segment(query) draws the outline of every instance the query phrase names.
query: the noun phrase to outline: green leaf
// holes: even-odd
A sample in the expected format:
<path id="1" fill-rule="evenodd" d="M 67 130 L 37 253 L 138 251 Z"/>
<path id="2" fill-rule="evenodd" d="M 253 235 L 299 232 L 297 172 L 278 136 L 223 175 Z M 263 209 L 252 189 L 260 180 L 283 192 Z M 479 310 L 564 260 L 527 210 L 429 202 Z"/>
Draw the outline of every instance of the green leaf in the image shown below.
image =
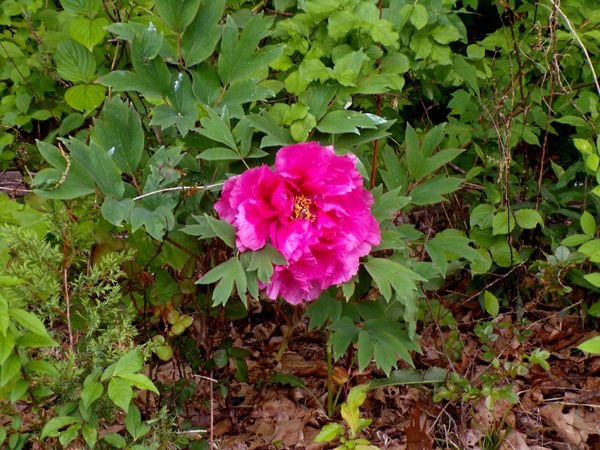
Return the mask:
<path id="1" fill-rule="evenodd" d="M 317 129 L 324 133 L 338 134 L 341 133 L 351 133 L 360 134 L 361 128 L 372 129 L 377 128 L 376 123 L 367 115 L 356 111 L 348 110 L 335 110 L 326 114 L 317 125 Z"/>
<path id="2" fill-rule="evenodd" d="M 110 381 L 108 387 L 108 396 L 111 401 L 116 405 L 126 412 L 129 408 L 130 403 L 133 396 L 133 392 L 131 386 L 125 381 L 117 377 L 113 377 Z"/>
<path id="3" fill-rule="evenodd" d="M 428 240 L 425 244 L 425 248 L 435 266 L 439 268 L 440 273 L 445 276 L 448 269 L 448 262 L 458 260 L 462 258 L 466 259 L 471 262 L 477 262 L 482 260 L 482 257 L 478 251 L 470 246 L 472 240 L 466 237 L 461 231 L 452 229 L 447 229 L 436 234 L 433 238 Z"/>
<path id="4" fill-rule="evenodd" d="M 91 175 L 96 182 L 103 193 L 119 199 L 123 196 L 125 187 L 120 175 L 120 171 L 116 165 L 112 160 L 110 154 L 112 149 L 106 150 L 102 149 L 99 145 L 92 141 L 89 146 L 73 137 L 69 140 L 64 142 L 69 149 L 72 159 L 84 167 L 87 167 Z"/>
<path id="5" fill-rule="evenodd" d="M 309 318 L 309 330 L 314 330 L 323 327 L 327 321 L 334 322 L 340 318 L 342 313 L 342 303 L 338 300 L 327 295 L 322 295 L 316 300 L 310 303 L 304 314 L 305 316 Z"/>
<path id="6" fill-rule="evenodd" d="M 333 355 L 336 360 L 340 358 L 344 354 L 351 343 L 355 342 L 358 337 L 359 330 L 350 318 L 344 316 L 332 323 L 330 327 L 332 331 L 329 342 L 332 346 L 333 351 Z"/>
<path id="7" fill-rule="evenodd" d="M 150 431 L 150 427 L 147 423 L 142 423 L 141 419 L 141 415 L 137 407 L 131 404 L 125 418 L 125 425 L 127 430 L 133 438 L 134 440 L 138 440 Z"/>
<path id="8" fill-rule="evenodd" d="M 446 200 L 443 196 L 459 189 L 463 180 L 460 178 L 450 176 L 440 175 L 421 183 L 412 189 L 412 190 L 409 194 L 412 199 L 412 203 L 418 206 L 438 203 Z"/>
<path id="9" fill-rule="evenodd" d="M 155 7 L 159 15 L 172 30 L 178 33 L 183 33 L 188 26 L 194 19 L 198 11 L 201 1 L 202 0 L 155 0 Z"/>
<path id="10" fill-rule="evenodd" d="M 584 211 L 580 218 L 580 225 L 582 230 L 585 234 L 591 238 L 596 234 L 597 229 L 597 225 L 594 217 L 588 211 Z"/>
<path id="11" fill-rule="evenodd" d="M 102 439 L 112 446 L 119 449 L 126 448 L 127 444 L 126 440 L 120 435 L 116 433 L 110 433 L 103 436 L 102 435 Z"/>
<path id="12" fill-rule="evenodd" d="M 248 266 L 248 271 L 257 271 L 258 280 L 265 282 L 269 281 L 273 273 L 273 265 L 287 265 L 287 260 L 275 248 L 270 245 L 266 245 L 263 249 L 251 252 L 250 262 Z"/>
<path id="13" fill-rule="evenodd" d="M 487 204 L 479 204 L 471 211 L 469 224 L 471 228 L 476 226 L 482 229 L 491 228 L 492 226 L 494 214 L 494 206 Z"/>
<path id="14" fill-rule="evenodd" d="M 232 150 L 237 151 L 237 146 L 235 140 L 227 122 L 213 110 L 207 107 L 208 117 L 201 120 L 202 127 L 195 130 L 200 134 L 208 138 L 225 145 Z"/>
<path id="15" fill-rule="evenodd" d="M 15 340 L 13 334 L 9 331 L 0 341 L 0 366 L 4 364 L 5 362 L 12 353 L 15 346 Z M 8 320 L 8 313 L 6 317 Z"/>
<path id="16" fill-rule="evenodd" d="M 187 67 L 198 64 L 207 59 L 214 51 L 221 36 L 221 29 L 219 23 L 224 11 L 225 5 L 225 0 L 203 0 L 200 4 L 198 13 L 186 30 L 181 41 L 182 54 Z"/>
<path id="17" fill-rule="evenodd" d="M 132 386 L 134 386 L 140 389 L 147 390 L 153 392 L 158 395 L 159 391 L 151 380 L 146 376 L 142 374 L 136 373 L 129 373 L 121 373 L 117 376 L 121 379 L 125 381 Z"/>
<path id="18" fill-rule="evenodd" d="M 600 157 L 595 153 L 594 153 L 587 155 L 585 158 L 585 165 L 590 171 L 595 173 L 600 165 Z"/>
<path id="19" fill-rule="evenodd" d="M 69 81 L 78 82 L 88 82 L 92 81 L 96 70 L 96 64 L 92 53 L 86 47 L 75 41 L 68 39 L 60 42 L 54 55 L 55 60 L 57 64 L 57 71 L 62 78 Z"/>
<path id="20" fill-rule="evenodd" d="M 256 114 L 251 114 L 244 117 L 248 120 L 253 127 L 267 135 L 261 140 L 261 148 L 275 146 L 283 146 L 292 144 L 295 142 L 288 129 L 279 126 L 271 116 L 263 113 L 262 115 Z"/>
<path id="21" fill-rule="evenodd" d="M 8 384 L 12 380 L 19 375 L 22 366 L 18 355 L 13 353 L 7 359 L 0 368 L 0 388 L 2 388 Z"/>
<path id="22" fill-rule="evenodd" d="M 356 86 L 363 64 L 370 58 L 361 50 L 350 52 L 343 56 L 335 60 L 334 68 L 331 72 L 331 78 L 335 79 L 343 86 Z"/>
<path id="23" fill-rule="evenodd" d="M 393 290 L 399 298 L 412 298 L 417 289 L 416 281 L 426 281 L 423 277 L 399 263 L 388 259 L 380 258 L 371 258 L 366 262 L 364 266 L 373 279 L 386 301 L 391 301 Z"/>
<path id="24" fill-rule="evenodd" d="M 510 233 L 515 228 L 516 222 L 515 215 L 506 209 L 505 211 L 500 211 L 495 214 L 492 221 L 492 235 L 505 235 Z"/>
<path id="25" fill-rule="evenodd" d="M 272 19 L 256 15 L 247 21 L 241 33 L 239 33 L 237 24 L 232 16 L 228 16 L 222 33 L 221 48 L 218 59 L 218 73 L 223 83 L 228 84 L 237 80 L 257 78 L 259 73 L 268 70 L 268 65 L 282 54 L 283 48 L 278 46 L 268 46 L 256 51 L 261 40 L 269 35 L 272 23 Z"/>
<path id="26" fill-rule="evenodd" d="M 596 273 L 592 273 L 584 275 L 584 279 L 594 286 L 600 288 L 600 272 L 594 272 Z"/>
<path id="27" fill-rule="evenodd" d="M 106 19 L 102 17 L 92 19 L 85 17 L 77 17 L 69 24 L 69 31 L 70 35 L 73 39 L 86 47 L 90 50 L 103 39 L 106 33 L 104 27 L 109 24 Z"/>
<path id="28" fill-rule="evenodd" d="M 485 310 L 490 316 L 495 317 L 499 314 L 499 303 L 497 297 L 492 293 L 486 290 L 484 293 L 484 306 Z"/>
<path id="29" fill-rule="evenodd" d="M 77 423 L 81 423 L 81 419 L 75 417 L 69 416 L 59 416 L 51 419 L 46 423 L 41 432 L 40 438 L 44 439 L 48 437 L 56 437 L 60 435 L 60 430 L 70 425 Z"/>
<path id="30" fill-rule="evenodd" d="M 185 137 L 187 134 L 195 125 L 198 113 L 193 95 L 191 82 L 188 75 L 181 72 L 173 75 L 173 79 L 169 90 L 167 96 L 170 101 L 169 104 L 165 104 L 159 105 L 152 110 L 152 116 L 151 125 L 158 125 L 163 129 L 167 129 L 172 126 L 176 126 L 181 135 Z"/>
<path id="31" fill-rule="evenodd" d="M 344 431 L 343 427 L 340 423 L 332 422 L 323 426 L 320 432 L 314 437 L 313 441 L 316 443 L 324 443 L 332 441 L 338 437 L 343 435 Z"/>
<path id="32" fill-rule="evenodd" d="M 85 409 L 89 409 L 92 404 L 102 396 L 103 390 L 103 385 L 98 382 L 94 381 L 85 385 L 82 390 L 80 396 L 82 404 Z"/>
<path id="33" fill-rule="evenodd" d="M 9 305 L 8 300 L 0 289 L 0 334 L 6 339 L 9 323 Z M 0 357 L 0 365 L 3 361 Z"/>
<path id="34" fill-rule="evenodd" d="M 213 292 L 213 304 L 215 305 L 226 304 L 230 297 L 232 292 L 234 283 L 239 270 L 238 266 L 240 263 L 237 258 L 232 258 L 228 260 L 212 269 L 195 282 L 201 284 L 208 284 L 213 283 L 219 280 Z"/>
<path id="35" fill-rule="evenodd" d="M 515 212 L 514 216 L 518 225 L 524 229 L 533 229 L 539 224 L 543 228 L 544 224 L 543 219 L 539 212 L 535 210 L 531 209 L 521 209 Z"/>
<path id="36" fill-rule="evenodd" d="M 413 10 L 411 14 L 409 19 L 411 24 L 418 30 L 424 27 L 428 23 L 429 17 L 426 7 L 419 3 L 413 6 Z"/>
<path id="37" fill-rule="evenodd" d="M 79 111 L 88 112 L 93 110 L 100 106 L 105 99 L 105 93 L 106 89 L 102 86 L 94 84 L 83 84 L 81 85 L 77 85 L 70 88 L 65 92 L 65 100 L 71 107 Z"/>
<path id="38" fill-rule="evenodd" d="M 100 115 L 96 120 L 94 129 L 96 140 L 99 146 L 103 148 L 121 171 L 132 175 L 138 168 L 141 161 L 144 149 L 144 133 L 139 115 L 132 106 L 123 102 L 117 95 L 111 100 L 106 103 Z"/>
<path id="39" fill-rule="evenodd" d="M 185 233 L 195 236 L 199 236 L 200 239 L 206 239 L 215 237 L 219 237 L 223 241 L 232 248 L 235 248 L 235 228 L 230 224 L 224 221 L 219 220 L 211 216 L 205 214 L 202 216 L 192 216 L 194 220 L 196 220 L 197 224 L 190 224 L 185 226 L 182 230 Z"/>
<path id="40" fill-rule="evenodd" d="M 600 354 L 600 335 L 585 341 L 578 346 L 576 347 L 580 350 L 589 353 L 596 354 Z"/>
<path id="41" fill-rule="evenodd" d="M 112 373 L 112 376 L 118 376 L 124 374 L 129 374 L 138 372 L 142 369 L 144 364 L 144 360 L 143 355 L 139 348 L 134 348 L 120 357 L 116 364 Z"/>
<path id="42" fill-rule="evenodd" d="M 88 446 L 89 447 L 93 449 L 97 442 L 97 432 L 96 427 L 88 424 L 83 424 L 82 429 L 82 434 L 85 441 Z"/>
<path id="43" fill-rule="evenodd" d="M 59 0 L 64 9 L 71 14 L 76 15 L 88 15 L 92 17 L 97 14 L 102 5 L 101 0 Z"/>
<path id="44" fill-rule="evenodd" d="M 423 178 L 431 174 L 444 165 L 451 161 L 465 151 L 462 149 L 445 149 L 440 151 L 428 158 L 410 174 L 417 179 Z M 422 152 L 426 151 L 423 147 Z"/>
<path id="45" fill-rule="evenodd" d="M 411 198 L 401 195 L 401 186 L 382 194 L 381 185 L 373 190 L 374 203 L 371 209 L 373 215 L 377 220 L 380 223 L 386 220 L 393 219 L 401 209 L 410 204 Z"/>
<path id="46" fill-rule="evenodd" d="M 561 242 L 562 245 L 569 246 L 577 246 L 582 244 L 590 240 L 591 238 L 590 236 L 582 234 L 575 234 L 568 236 L 564 239 Z"/>
<path id="47" fill-rule="evenodd" d="M 116 226 L 122 226 L 123 222 L 129 222 L 131 213 L 135 205 L 134 199 L 128 198 L 118 201 L 111 196 L 107 196 L 101 207 L 102 216 L 110 223 Z"/>
<path id="48" fill-rule="evenodd" d="M 359 371 L 361 372 L 365 370 L 372 360 L 374 352 L 374 344 L 369 333 L 364 330 L 360 330 L 358 337 L 357 347 L 358 349 L 357 354 Z"/>
<path id="49" fill-rule="evenodd" d="M 461 35 L 458 29 L 452 25 L 448 24 L 449 25 L 438 25 L 431 31 L 431 35 L 434 40 L 440 44 L 447 45 L 453 42 L 457 41 L 461 39 Z"/>
<path id="50" fill-rule="evenodd" d="M 583 155 L 588 155 L 594 153 L 594 147 L 592 143 L 588 140 L 584 139 L 576 138 L 572 140 L 575 146 L 582 154 Z"/>
<path id="51" fill-rule="evenodd" d="M 42 321 L 35 315 L 29 312 L 19 308 L 14 308 L 10 310 L 10 316 L 23 327 L 32 332 L 41 336 L 50 338 L 50 337 Z"/>
<path id="52" fill-rule="evenodd" d="M 600 302 L 596 302 L 591 306 L 589 307 L 588 312 L 587 310 L 589 316 L 595 317 L 599 317 L 600 319 Z M 1 365 L 1 360 L 0 363 Z"/>

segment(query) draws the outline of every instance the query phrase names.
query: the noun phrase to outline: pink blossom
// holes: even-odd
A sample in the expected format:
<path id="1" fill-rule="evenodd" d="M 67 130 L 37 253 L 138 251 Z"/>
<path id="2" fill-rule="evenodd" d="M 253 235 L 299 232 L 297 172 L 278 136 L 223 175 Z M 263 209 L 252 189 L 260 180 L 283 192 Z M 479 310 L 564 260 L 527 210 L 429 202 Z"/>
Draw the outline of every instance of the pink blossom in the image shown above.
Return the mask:
<path id="1" fill-rule="evenodd" d="M 278 151 L 273 170 L 265 165 L 251 169 L 226 181 L 220 198 L 214 206 L 221 217 L 236 228 L 236 246 L 241 251 L 262 249 L 267 243 L 273 245 L 288 261 L 288 265 L 277 265 L 269 282 L 263 286 L 271 300 L 280 296 L 292 305 L 316 299 L 324 289 L 350 280 L 358 271 L 360 257 L 367 255 L 380 241 L 380 229 L 370 210 L 373 200 L 372 195 L 363 186 L 363 181 L 356 167 L 357 158 L 351 154 L 340 156 L 335 154 L 332 147 L 323 147 L 314 142 L 285 146 Z"/>

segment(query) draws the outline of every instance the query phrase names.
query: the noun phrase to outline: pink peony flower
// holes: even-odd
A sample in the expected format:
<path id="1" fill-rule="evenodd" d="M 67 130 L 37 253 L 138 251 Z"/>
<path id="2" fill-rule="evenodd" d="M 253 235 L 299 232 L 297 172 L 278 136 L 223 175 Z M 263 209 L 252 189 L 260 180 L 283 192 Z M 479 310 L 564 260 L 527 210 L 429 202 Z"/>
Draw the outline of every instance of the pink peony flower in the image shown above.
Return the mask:
<path id="1" fill-rule="evenodd" d="M 292 304 L 313 300 L 326 288 L 350 280 L 359 270 L 359 258 L 368 254 L 372 247 L 380 243 L 380 228 L 370 210 L 373 200 L 372 195 L 363 186 L 363 181 L 356 167 L 356 157 L 351 154 L 340 156 L 335 154 L 332 147 L 323 147 L 313 141 L 283 147 L 277 152 L 274 170 L 264 165 L 249 170 L 226 181 L 220 198 L 215 205 L 218 215 L 236 228 L 236 246 L 240 251 L 259 250 L 269 243 L 285 256 L 289 264 L 275 266 L 270 282 L 263 286 L 271 300 L 280 297 Z"/>

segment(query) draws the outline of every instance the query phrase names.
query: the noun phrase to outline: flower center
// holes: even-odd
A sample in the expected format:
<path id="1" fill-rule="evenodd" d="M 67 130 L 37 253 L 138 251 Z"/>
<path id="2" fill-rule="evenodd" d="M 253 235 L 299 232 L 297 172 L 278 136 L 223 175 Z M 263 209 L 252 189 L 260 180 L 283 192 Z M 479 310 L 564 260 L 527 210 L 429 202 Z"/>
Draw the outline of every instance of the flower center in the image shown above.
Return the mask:
<path id="1" fill-rule="evenodd" d="M 299 195 L 295 196 L 293 209 L 291 217 L 293 219 L 298 219 L 307 220 L 313 223 L 316 219 L 316 215 L 310 210 L 313 209 L 313 201 L 303 195 Z"/>

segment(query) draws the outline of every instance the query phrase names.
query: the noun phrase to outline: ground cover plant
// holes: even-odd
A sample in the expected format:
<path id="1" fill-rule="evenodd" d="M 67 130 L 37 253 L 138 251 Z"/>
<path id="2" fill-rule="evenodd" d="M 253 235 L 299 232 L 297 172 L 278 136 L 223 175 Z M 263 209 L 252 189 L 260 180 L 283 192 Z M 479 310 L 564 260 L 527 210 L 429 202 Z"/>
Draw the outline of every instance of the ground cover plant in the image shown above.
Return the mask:
<path id="1" fill-rule="evenodd" d="M 26 0 L 3 0 L 0 13 L 0 448 L 252 449 L 319 448 L 360 449 L 600 449 L 600 267 L 600 148 L 599 81 L 600 9 L 594 0 Z"/>

